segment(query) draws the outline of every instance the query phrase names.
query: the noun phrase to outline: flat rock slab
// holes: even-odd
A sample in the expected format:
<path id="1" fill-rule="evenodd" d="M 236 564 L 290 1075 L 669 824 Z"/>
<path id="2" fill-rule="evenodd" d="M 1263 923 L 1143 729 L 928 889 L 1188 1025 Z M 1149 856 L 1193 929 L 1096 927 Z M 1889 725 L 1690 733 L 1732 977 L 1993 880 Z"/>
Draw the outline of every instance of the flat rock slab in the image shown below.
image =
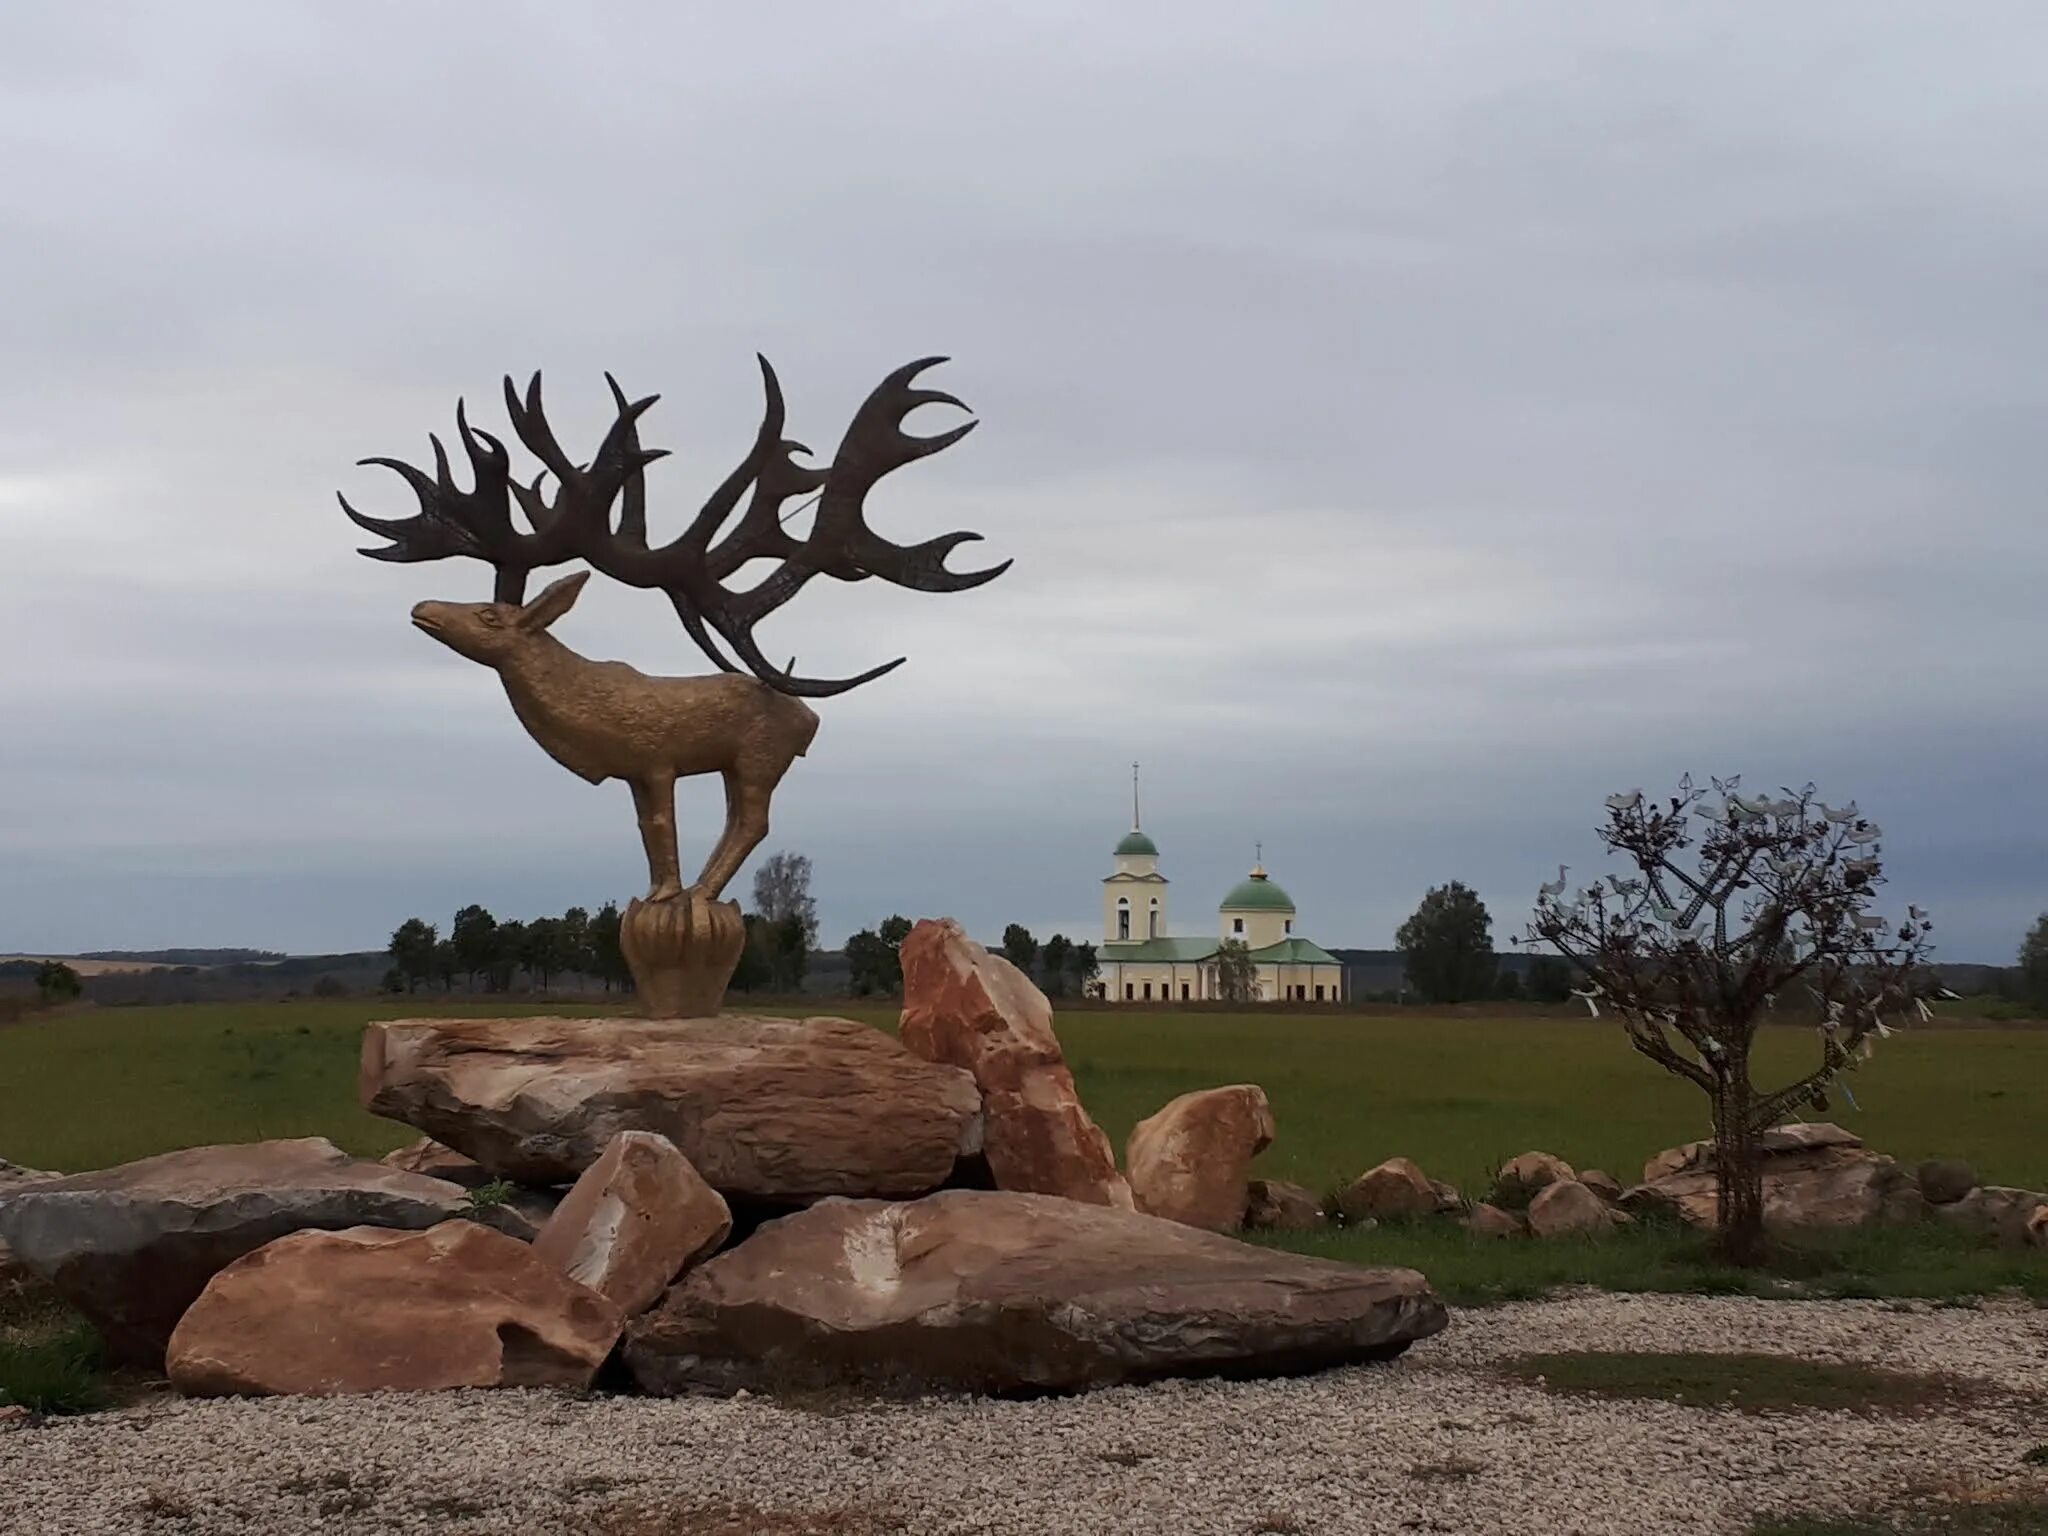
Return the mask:
<path id="1" fill-rule="evenodd" d="M 177 1321 L 215 1272 L 283 1235 L 309 1228 L 427 1228 L 464 1212 L 468 1192 L 456 1185 L 352 1157 L 323 1138 L 305 1138 L 185 1149 L 112 1168 L 12 1187 L 0 1205 L 0 1242 L 97 1327 L 113 1352 L 122 1360 L 156 1369 Z M 534 1229 L 515 1212 L 501 1208 L 479 1216 L 522 1238 Z"/>
<path id="2" fill-rule="evenodd" d="M 503 1387 L 586 1389 L 616 1343 L 624 1318 L 611 1302 L 565 1276 L 525 1243 L 459 1219 L 416 1233 L 369 1228 L 292 1234 L 244 1256 L 214 1276 L 172 1333 L 166 1366 L 173 1385 L 188 1395 L 313 1395 Z"/>
<path id="3" fill-rule="evenodd" d="M 543 1185 L 573 1181 L 592 1165 L 619 1131 L 647 1130 L 667 1137 L 712 1187 L 727 1197 L 797 1203 L 834 1195 L 908 1197 L 937 1189 L 951 1176 L 957 1158 L 981 1150 L 981 1099 L 967 1071 L 921 1060 L 879 1029 L 837 1018 L 793 1019 L 724 1015 L 711 1019 L 420 1019 L 370 1024 L 363 1043 L 360 1089 L 367 1110 L 411 1125 L 501 1176 Z"/>
<path id="4" fill-rule="evenodd" d="M 1140 1213 L 1034 1194 L 955 1190 L 910 1203 L 831 1200 L 764 1226 L 746 1241 L 695 1270 L 627 1330 L 626 1362 L 643 1389 L 658 1393 L 808 1390 L 853 1386 L 888 1392 L 957 1391 L 1005 1394 L 1063 1391 L 1183 1375 L 1281 1375 L 1391 1357 L 1446 1326 L 1446 1310 L 1419 1272 L 1368 1269 L 1271 1250 Z"/>

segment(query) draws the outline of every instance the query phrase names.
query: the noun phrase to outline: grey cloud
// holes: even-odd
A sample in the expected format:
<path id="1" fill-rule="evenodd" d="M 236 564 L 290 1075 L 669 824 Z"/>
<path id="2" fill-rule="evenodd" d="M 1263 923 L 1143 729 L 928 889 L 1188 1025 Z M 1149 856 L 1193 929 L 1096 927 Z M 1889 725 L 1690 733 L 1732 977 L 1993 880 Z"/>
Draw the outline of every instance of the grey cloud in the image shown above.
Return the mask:
<path id="1" fill-rule="evenodd" d="M 220 942 L 340 948 L 474 896 L 511 911 L 629 894 L 638 875 L 622 789 L 578 786 L 523 740 L 490 679 L 403 625 L 417 597 L 482 594 L 479 568 L 372 565 L 332 499 L 402 509 L 404 488 L 357 457 L 422 455 L 461 395 L 494 420 L 499 375 L 542 367 L 565 436 L 601 430 L 603 368 L 662 396 L 655 515 L 674 527 L 742 451 L 756 420 L 755 348 L 780 365 L 796 431 L 822 453 L 881 371 L 936 350 L 983 427 L 875 497 L 875 520 L 901 538 L 973 526 L 1014 570 L 967 597 L 817 587 L 774 623 L 773 642 L 828 670 L 910 655 L 900 674 L 827 707 L 827 729 L 780 799 L 772 843 L 813 853 L 830 936 L 899 910 L 1090 930 L 1131 757 L 1149 762 L 1179 927 L 1197 927 L 1260 839 L 1319 940 L 1380 945 L 1429 882 L 1473 880 L 1508 931 L 1550 864 L 1592 862 L 1591 816 L 1607 789 L 1714 770 L 1840 786 L 1881 810 L 1900 890 L 1937 908 L 1949 954 L 2001 958 L 2048 897 L 2040 812 L 2043 342 L 2042 15 L 2020 4 L 1946 11 L 1290 6 L 777 7 L 221 4 L 204 7 L 17 5 L 0 26 L 0 529 L 12 580 L 0 613 L 0 712 L 33 725 L 0 741 L 0 948 Z M 658 603 L 594 589 L 562 629 L 578 647 L 662 671 L 698 665 Z M 686 838 L 715 813 L 693 792 Z"/>

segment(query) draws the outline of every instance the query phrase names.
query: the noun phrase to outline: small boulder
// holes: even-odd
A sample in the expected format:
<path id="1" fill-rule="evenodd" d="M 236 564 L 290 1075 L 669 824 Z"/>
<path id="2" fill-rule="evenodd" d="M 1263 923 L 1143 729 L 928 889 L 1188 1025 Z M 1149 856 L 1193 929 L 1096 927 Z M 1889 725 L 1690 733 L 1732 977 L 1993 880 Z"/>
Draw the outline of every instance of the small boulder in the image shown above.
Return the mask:
<path id="1" fill-rule="evenodd" d="M 1615 1177 L 1601 1170 L 1586 1170 L 1578 1175 L 1578 1181 L 1610 1203 L 1619 1201 L 1623 1193 L 1623 1187 Z"/>
<path id="2" fill-rule="evenodd" d="M 0 1201 L 0 1241 L 98 1329 L 113 1354 L 123 1362 L 157 1369 L 174 1325 L 213 1275 L 236 1259 L 286 1234 L 310 1228 L 382 1227 L 419 1230 L 468 1213 L 468 1192 L 456 1185 L 352 1157 L 322 1138 L 189 1148 L 108 1169 L 29 1184 Z M 529 1240 L 535 1231 L 519 1213 L 503 1206 L 475 1212 L 475 1218 Z"/>
<path id="3" fill-rule="evenodd" d="M 1614 1224 L 1609 1208 L 1597 1193 L 1575 1179 L 1566 1179 L 1547 1184 L 1538 1189 L 1528 1208 L 1527 1219 L 1530 1232 L 1539 1239 L 1591 1235 L 1608 1231 Z"/>
<path id="4" fill-rule="evenodd" d="M 614 1303 L 627 1316 L 635 1315 L 652 1305 L 675 1278 L 724 1243 L 733 1226 L 729 1208 L 666 1137 L 647 1131 L 624 1131 L 615 1136 L 600 1159 L 580 1177 L 534 1242 L 535 1255 Z"/>
<path id="5" fill-rule="evenodd" d="M 1460 1220 L 1460 1226 L 1477 1237 L 1508 1238 L 1525 1235 L 1527 1229 L 1522 1218 L 1513 1213 L 1488 1203 L 1479 1203 L 1471 1207 Z"/>
<path id="6" fill-rule="evenodd" d="M 951 919 L 918 922 L 900 947 L 905 999 L 899 1037 L 907 1050 L 926 1061 L 972 1073 L 983 1110 L 983 1154 L 990 1175 L 999 1189 L 1050 1194 L 1125 1209 L 1133 1207 L 1133 1190 L 1117 1169 L 1111 1142 L 1087 1114 L 1055 1033 L 1051 1005 L 1040 990 L 1006 958 L 988 953 Z"/>
<path id="7" fill-rule="evenodd" d="M 1040 1195 L 955 1189 L 909 1203 L 829 1200 L 777 1221 L 693 1271 L 653 1309 L 630 1323 L 625 1362 L 642 1389 L 663 1394 L 860 1387 L 899 1392 L 1037 1393 L 1185 1375 L 1272 1376 L 1390 1358 L 1445 1326 L 1448 1315 L 1422 1275 L 1411 1270 L 1366 1268 L 1272 1250 L 1143 1214 Z"/>
<path id="8" fill-rule="evenodd" d="M 1913 1177 L 1887 1157 L 1867 1151 L 1859 1138 L 1832 1125 L 1820 1123 L 1775 1128 L 1759 1137 L 1765 1225 L 1777 1231 L 1912 1223 L 1926 1207 Z M 1626 1193 L 1625 1200 L 1631 1211 L 1661 1210 L 1697 1228 L 1711 1229 L 1718 1223 L 1717 1150 L 1711 1141 L 1672 1149 L 1652 1160 L 1648 1167 L 1670 1170 Z"/>
<path id="9" fill-rule="evenodd" d="M 1456 1186 L 1446 1181 L 1432 1179 L 1431 1186 L 1436 1198 L 1435 1210 L 1439 1213 L 1454 1212 L 1462 1209 L 1464 1202 L 1461 1193 Z"/>
<path id="10" fill-rule="evenodd" d="M 1338 1196 L 1339 1209 L 1345 1220 L 1353 1225 L 1366 1219 L 1390 1220 L 1414 1218 L 1436 1213 L 1440 1197 L 1434 1184 L 1412 1160 L 1396 1156 L 1361 1175 Z"/>
<path id="11" fill-rule="evenodd" d="M 1969 1163 L 1953 1158 L 1929 1158 L 1919 1164 L 1916 1173 L 1918 1185 L 1928 1204 L 1932 1206 L 1950 1205 L 1961 1200 L 1980 1184 Z"/>
<path id="12" fill-rule="evenodd" d="M 1135 1127 L 1127 1142 L 1126 1165 L 1137 1208 L 1145 1213 L 1218 1232 L 1236 1231 L 1247 1208 L 1250 1162 L 1273 1141 L 1277 1127 L 1266 1095 L 1259 1086 L 1246 1084 L 1191 1092 L 1178 1097 Z"/>
<path id="13" fill-rule="evenodd" d="M 1530 1151 L 1513 1158 L 1498 1171 L 1493 1200 L 1507 1208 L 1526 1208 L 1540 1190 L 1554 1183 L 1574 1180 L 1576 1176 L 1572 1167 L 1561 1159 L 1540 1151 Z"/>
<path id="14" fill-rule="evenodd" d="M 2048 1203 L 2048 1194 L 2005 1186 L 1979 1186 L 1961 1200 L 1934 1207 L 1934 1214 L 1943 1220 L 2009 1244 L 2029 1241 L 2031 1224 Z"/>
<path id="15" fill-rule="evenodd" d="M 1320 1230 L 1328 1224 L 1320 1199 L 1304 1186 L 1284 1181 L 1253 1180 L 1248 1183 L 1247 1202 L 1243 1223 L 1246 1230 L 1297 1232 Z"/>
<path id="16" fill-rule="evenodd" d="M 610 1301 L 563 1275 L 525 1243 L 460 1219 L 417 1233 L 368 1228 L 291 1234 L 246 1255 L 216 1274 L 177 1325 L 169 1343 L 166 1366 L 173 1385 L 186 1395 L 315 1395 L 501 1387 L 587 1389 L 619 1337 L 625 1319 Z"/>
<path id="17" fill-rule="evenodd" d="M 2048 1248 L 2048 1200 L 2036 1207 L 2026 1221 L 2024 1229 L 2027 1240 L 2036 1247 Z"/>

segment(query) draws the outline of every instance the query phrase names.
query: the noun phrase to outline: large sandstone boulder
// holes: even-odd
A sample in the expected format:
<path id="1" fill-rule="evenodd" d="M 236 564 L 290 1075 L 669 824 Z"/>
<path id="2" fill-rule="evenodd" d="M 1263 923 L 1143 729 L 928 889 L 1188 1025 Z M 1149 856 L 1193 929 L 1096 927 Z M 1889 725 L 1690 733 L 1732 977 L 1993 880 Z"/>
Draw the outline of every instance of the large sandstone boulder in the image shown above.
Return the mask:
<path id="1" fill-rule="evenodd" d="M 0 1204 L 4 1204 L 11 1192 L 59 1178 L 59 1174 L 28 1168 L 0 1158 Z M 11 1290 L 16 1290 L 40 1284 L 32 1271 L 14 1256 L 4 1241 L 0 1241 L 0 1296 Z"/>
<path id="2" fill-rule="evenodd" d="M 727 1196 L 794 1204 L 830 1195 L 914 1196 L 942 1186 L 960 1156 L 981 1150 L 981 1100 L 967 1072 L 921 1060 L 883 1032 L 842 1018 L 788 1019 L 730 1015 L 686 1020 L 521 1018 L 396 1021 L 369 1025 L 364 1039 L 360 1089 L 366 1109 L 408 1123 L 504 1177 L 544 1184 L 572 1181 L 600 1157 L 613 1136 L 624 1130 L 652 1130 L 669 1138 L 711 1186 Z"/>
<path id="3" fill-rule="evenodd" d="M 1592 1235 L 1607 1232 L 1613 1225 L 1612 1213 L 1597 1192 L 1576 1180 L 1566 1179 L 1542 1185 L 1528 1205 L 1526 1217 L 1530 1234 L 1540 1238 Z"/>
<path id="4" fill-rule="evenodd" d="M 1441 1197 L 1433 1181 L 1410 1159 L 1396 1156 L 1369 1170 L 1338 1194 L 1338 1208 L 1346 1221 L 1354 1224 L 1367 1220 L 1397 1220 L 1425 1216 L 1438 1212 Z"/>
<path id="5" fill-rule="evenodd" d="M 1014 965 L 970 939 L 955 921 L 948 919 L 920 921 L 900 946 L 905 1001 L 900 1030 L 903 1045 L 922 1058 L 972 1073 L 984 1108 L 984 1154 L 990 1175 L 999 1189 L 1050 1194 L 1127 1209 L 1133 1205 L 1132 1190 L 1118 1170 L 1110 1141 L 1086 1113 L 1056 1036 L 1049 1001 Z"/>
<path id="6" fill-rule="evenodd" d="M 681 1272 L 722 1245 L 733 1227 L 729 1208 L 666 1137 L 647 1131 L 625 1131 L 615 1137 L 599 1160 L 586 1170 L 535 1240 L 535 1255 L 616 1304 L 626 1316 L 646 1310 Z"/>
<path id="7" fill-rule="evenodd" d="M 859 1386 L 892 1391 L 1036 1392 L 1192 1374 L 1271 1375 L 1390 1357 L 1446 1326 L 1446 1311 L 1420 1273 L 1362 1268 L 1265 1249 L 1141 1214 L 1038 1195 L 960 1190 L 909 1203 L 830 1201 L 764 1226 L 746 1241 L 695 1270 L 629 1328 L 625 1361 L 643 1389 L 661 1393 Z"/>
<path id="8" fill-rule="evenodd" d="M 587 1388 L 617 1341 L 624 1317 L 610 1301 L 565 1276 L 524 1243 L 459 1219 L 417 1233 L 365 1228 L 289 1235 L 246 1255 L 213 1277 L 179 1323 L 169 1342 L 167 1368 L 173 1384 L 187 1395 L 311 1395 L 497 1387 Z"/>
<path id="9" fill-rule="evenodd" d="M 354 1158 L 320 1137 L 185 1149 L 108 1169 L 32 1184 L 0 1201 L 0 1240 L 95 1325 L 118 1358 L 155 1368 L 180 1317 L 214 1274 L 242 1256 L 284 1235 L 309 1228 L 426 1228 L 466 1212 L 467 1191 L 453 1184 Z M 477 1216 L 521 1238 L 534 1232 L 517 1213 L 499 1206 Z"/>
<path id="10" fill-rule="evenodd" d="M 1300 1184 L 1274 1180 L 1251 1180 L 1248 1185 L 1243 1227 L 1253 1231 L 1301 1232 L 1319 1230 L 1328 1224 L 1321 1200 L 1313 1192 Z"/>
<path id="11" fill-rule="evenodd" d="M 1771 1229 L 1842 1228 L 1873 1224 L 1909 1224 L 1922 1218 L 1927 1205 L 1914 1176 L 1887 1157 L 1867 1151 L 1856 1136 L 1828 1123 L 1773 1128 L 1761 1136 L 1764 1220 Z M 1626 1193 L 1623 1204 L 1634 1213 L 1661 1209 L 1698 1228 L 1714 1228 L 1718 1214 L 1715 1145 L 1709 1141 L 1671 1149 L 1653 1158 L 1644 1171 L 1657 1175 Z"/>
<path id="12" fill-rule="evenodd" d="M 1539 1151 L 1530 1151 L 1517 1156 L 1502 1166 L 1497 1175 L 1494 1194 L 1495 1202 L 1509 1208 L 1525 1209 L 1540 1191 L 1554 1183 L 1574 1181 L 1577 1177 L 1571 1165 L 1553 1155 Z"/>
<path id="13" fill-rule="evenodd" d="M 1264 1090 L 1256 1085 L 1244 1084 L 1192 1092 L 1179 1096 L 1133 1129 L 1126 1146 L 1126 1167 L 1139 1211 L 1217 1232 L 1234 1231 L 1242 1224 L 1249 1198 L 1249 1169 L 1252 1159 L 1271 1144 L 1277 1128 Z"/>

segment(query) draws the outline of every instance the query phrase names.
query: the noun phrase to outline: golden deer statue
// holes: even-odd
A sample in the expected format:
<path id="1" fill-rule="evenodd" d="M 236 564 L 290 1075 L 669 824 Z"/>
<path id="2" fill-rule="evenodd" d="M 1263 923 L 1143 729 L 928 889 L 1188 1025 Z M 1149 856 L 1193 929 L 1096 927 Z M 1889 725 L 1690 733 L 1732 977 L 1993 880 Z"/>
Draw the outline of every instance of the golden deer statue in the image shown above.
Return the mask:
<path id="1" fill-rule="evenodd" d="M 980 535 L 960 531 L 909 547 L 886 542 L 866 525 L 863 499 L 883 474 L 959 441 L 973 421 L 928 438 L 907 435 L 901 423 L 918 405 L 962 402 L 911 382 L 938 358 L 914 362 L 885 377 L 858 410 L 829 466 L 816 470 L 794 462 L 809 450 L 782 437 L 785 405 L 773 368 L 760 359 L 767 405 L 753 448 L 677 538 L 657 548 L 647 542 L 644 469 L 665 453 L 640 446 L 637 422 L 658 397 L 631 402 L 607 374 L 617 413 L 592 462 L 578 466 L 563 450 L 545 419 L 537 373 L 522 397 L 508 377 L 504 395 L 515 432 L 544 468 L 530 486 L 513 478 L 504 444 L 470 425 L 459 401 L 456 426 L 472 469 L 472 489 L 459 489 L 440 439 L 433 438 L 434 474 L 389 457 L 364 460 L 400 472 L 418 497 L 420 513 L 405 519 L 370 518 L 340 499 L 350 519 L 390 542 L 362 554 L 402 563 L 467 555 L 496 568 L 493 602 L 421 602 L 413 623 L 463 656 L 495 669 L 524 728 L 552 758 L 592 783 L 621 778 L 632 788 L 651 885 L 624 913 L 620 938 L 645 1011 L 662 1018 L 715 1013 L 745 943 L 738 905 L 720 900 L 724 887 L 768 833 L 770 799 L 794 759 L 806 753 L 820 722 L 802 698 L 836 695 L 895 669 L 901 658 L 848 679 L 811 679 L 767 662 L 753 629 L 819 574 L 850 582 L 873 576 L 919 591 L 953 592 L 984 584 L 1009 567 L 954 573 L 944 563 L 950 550 Z M 663 591 L 689 636 L 722 671 L 714 676 L 652 677 L 622 663 L 590 661 L 548 633 L 576 601 L 590 572 L 572 573 L 524 601 L 530 572 L 577 558 L 625 585 Z M 674 811 L 676 779 L 717 772 L 725 782 L 727 822 L 694 885 L 682 886 Z M 814 491 L 816 512 L 807 538 L 787 533 L 781 504 Z M 725 585 L 745 564 L 764 557 L 781 563 L 759 584 L 736 592 Z M 747 668 L 743 674 L 713 638 L 714 633 Z M 514 527 L 516 501 L 531 531 Z"/>

